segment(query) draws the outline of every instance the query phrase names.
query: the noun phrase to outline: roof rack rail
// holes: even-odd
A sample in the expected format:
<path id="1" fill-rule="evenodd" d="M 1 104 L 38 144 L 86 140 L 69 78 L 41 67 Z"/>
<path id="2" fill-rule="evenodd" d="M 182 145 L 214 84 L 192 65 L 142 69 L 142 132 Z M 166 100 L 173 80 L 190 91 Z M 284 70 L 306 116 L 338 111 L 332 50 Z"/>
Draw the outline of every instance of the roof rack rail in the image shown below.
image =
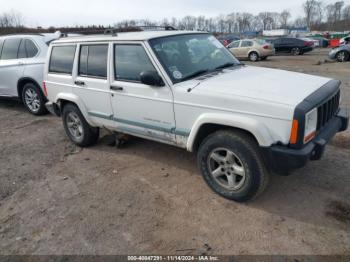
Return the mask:
<path id="1" fill-rule="evenodd" d="M 157 30 L 172 31 L 176 31 L 177 29 L 172 26 L 135 26 L 145 31 L 150 30 Z"/>
<path id="2" fill-rule="evenodd" d="M 108 35 L 117 36 L 118 29 L 114 28 L 108 28 L 110 29 L 105 29 L 104 31 L 104 35 Z"/>

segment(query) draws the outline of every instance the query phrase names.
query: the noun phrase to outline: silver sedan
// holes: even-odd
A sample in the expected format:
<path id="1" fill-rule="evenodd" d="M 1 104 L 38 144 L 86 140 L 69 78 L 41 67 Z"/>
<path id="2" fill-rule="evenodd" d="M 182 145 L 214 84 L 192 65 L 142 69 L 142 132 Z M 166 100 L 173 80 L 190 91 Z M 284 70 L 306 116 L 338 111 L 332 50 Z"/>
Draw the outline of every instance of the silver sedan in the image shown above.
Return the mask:
<path id="1" fill-rule="evenodd" d="M 334 60 L 336 60 L 340 62 L 345 62 L 350 60 L 350 44 L 346 44 L 331 50 L 330 54 L 329 52 L 329 57 Z"/>

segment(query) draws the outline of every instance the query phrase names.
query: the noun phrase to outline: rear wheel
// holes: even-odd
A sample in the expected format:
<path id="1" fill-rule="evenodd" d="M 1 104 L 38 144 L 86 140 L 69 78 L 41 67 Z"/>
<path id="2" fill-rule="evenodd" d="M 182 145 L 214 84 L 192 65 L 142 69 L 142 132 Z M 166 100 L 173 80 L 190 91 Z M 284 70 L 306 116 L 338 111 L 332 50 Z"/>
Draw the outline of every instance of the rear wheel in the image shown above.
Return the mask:
<path id="1" fill-rule="evenodd" d="M 249 57 L 250 61 L 255 62 L 259 60 L 259 56 L 258 53 L 254 52 L 251 52 L 249 55 Z"/>
<path id="2" fill-rule="evenodd" d="M 301 54 L 301 52 L 300 48 L 296 47 L 292 49 L 291 52 L 292 55 L 296 56 Z"/>
<path id="3" fill-rule="evenodd" d="M 22 100 L 25 106 L 30 113 L 34 115 L 42 115 L 46 113 L 47 113 L 46 107 L 45 106 L 45 102 L 46 100 L 43 94 L 38 86 L 32 83 L 28 83 L 24 85 L 22 92 Z"/>
<path id="4" fill-rule="evenodd" d="M 198 164 L 204 179 L 212 190 L 225 198 L 239 202 L 245 202 L 255 198 L 264 191 L 268 183 L 269 174 L 266 168 L 258 146 L 255 140 L 251 137 L 243 132 L 226 130 L 224 131 L 219 131 L 209 136 L 201 145 L 198 152 Z"/>
<path id="5" fill-rule="evenodd" d="M 93 127 L 89 125 L 82 114 L 77 106 L 73 104 L 69 104 L 64 106 L 62 115 L 64 128 L 68 137 L 69 137 L 72 142 L 81 147 L 87 147 L 97 143 L 99 136 L 99 128 Z"/>
<path id="6" fill-rule="evenodd" d="M 349 60 L 349 53 L 348 53 L 344 51 L 341 51 L 337 53 L 336 57 L 338 62 L 344 62 Z"/>

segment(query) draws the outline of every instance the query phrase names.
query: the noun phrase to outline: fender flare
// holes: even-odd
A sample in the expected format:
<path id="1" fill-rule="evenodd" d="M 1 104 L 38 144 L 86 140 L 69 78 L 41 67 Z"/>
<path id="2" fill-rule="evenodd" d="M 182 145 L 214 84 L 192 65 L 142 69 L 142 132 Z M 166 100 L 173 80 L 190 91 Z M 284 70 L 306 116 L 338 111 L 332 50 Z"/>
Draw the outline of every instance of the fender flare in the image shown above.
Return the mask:
<path id="1" fill-rule="evenodd" d="M 58 104 L 62 100 L 70 102 L 76 104 L 83 115 L 85 119 L 91 126 L 95 126 L 95 125 L 91 120 L 88 114 L 86 113 L 88 112 L 86 107 L 82 100 L 76 95 L 72 93 L 58 93 L 55 98 L 55 103 Z"/>
<path id="2" fill-rule="evenodd" d="M 206 124 L 213 124 L 220 125 L 228 127 L 237 128 L 247 131 L 253 135 L 259 144 L 259 146 L 266 147 L 271 146 L 274 142 L 266 125 L 250 117 L 230 114 L 220 114 L 211 113 L 207 114 L 204 114 L 199 117 L 194 124 L 190 133 L 189 137 L 187 141 L 187 150 L 191 152 L 193 151 L 197 135 L 202 126 Z"/>

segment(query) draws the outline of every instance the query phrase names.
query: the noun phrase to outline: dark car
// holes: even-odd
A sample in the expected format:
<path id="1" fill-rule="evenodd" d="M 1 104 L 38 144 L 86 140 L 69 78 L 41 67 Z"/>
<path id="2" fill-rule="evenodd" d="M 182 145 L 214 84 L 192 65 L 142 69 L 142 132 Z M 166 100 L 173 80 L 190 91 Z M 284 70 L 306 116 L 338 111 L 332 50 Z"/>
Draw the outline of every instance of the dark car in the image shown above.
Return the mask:
<path id="1" fill-rule="evenodd" d="M 309 41 L 297 38 L 278 38 L 273 41 L 276 52 L 277 53 L 289 53 L 293 55 L 301 55 L 308 52 L 312 51 L 314 48 L 314 43 L 311 41 Z"/>
<path id="2" fill-rule="evenodd" d="M 227 46 L 234 41 L 240 40 L 240 38 L 236 36 L 232 35 L 223 35 L 216 38 L 226 47 Z"/>

